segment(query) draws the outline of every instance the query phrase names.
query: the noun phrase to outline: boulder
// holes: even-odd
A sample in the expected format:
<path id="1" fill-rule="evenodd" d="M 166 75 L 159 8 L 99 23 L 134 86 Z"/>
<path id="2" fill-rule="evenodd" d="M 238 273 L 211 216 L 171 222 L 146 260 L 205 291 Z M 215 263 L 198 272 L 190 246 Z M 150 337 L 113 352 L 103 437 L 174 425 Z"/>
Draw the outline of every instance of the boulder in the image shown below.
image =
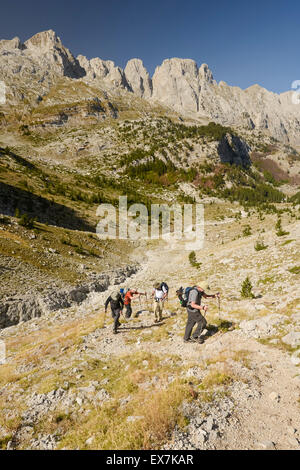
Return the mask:
<path id="1" fill-rule="evenodd" d="M 300 332 L 291 331 L 291 332 L 284 336 L 282 339 L 283 342 L 294 348 L 300 346 Z"/>

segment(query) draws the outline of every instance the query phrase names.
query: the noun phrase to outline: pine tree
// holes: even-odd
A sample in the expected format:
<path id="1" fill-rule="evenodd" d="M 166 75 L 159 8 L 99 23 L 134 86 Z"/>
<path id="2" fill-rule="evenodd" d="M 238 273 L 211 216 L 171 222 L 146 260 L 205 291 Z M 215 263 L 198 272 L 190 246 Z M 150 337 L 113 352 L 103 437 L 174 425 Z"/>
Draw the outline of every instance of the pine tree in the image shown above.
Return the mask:
<path id="1" fill-rule="evenodd" d="M 254 295 L 252 291 L 252 284 L 248 276 L 245 279 L 242 284 L 240 293 L 242 298 L 254 298 Z"/>

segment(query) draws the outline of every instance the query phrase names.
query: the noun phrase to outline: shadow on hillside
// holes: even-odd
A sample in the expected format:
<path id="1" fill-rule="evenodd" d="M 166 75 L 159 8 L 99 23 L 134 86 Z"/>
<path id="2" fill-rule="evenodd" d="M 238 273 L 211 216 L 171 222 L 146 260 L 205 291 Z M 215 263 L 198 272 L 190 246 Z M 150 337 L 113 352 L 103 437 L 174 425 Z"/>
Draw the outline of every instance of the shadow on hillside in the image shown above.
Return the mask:
<path id="1" fill-rule="evenodd" d="M 1 148 L 0 146 L 0 155 L 7 155 L 12 159 L 18 164 L 27 168 L 30 170 L 36 170 L 36 166 L 24 158 L 16 154 L 9 149 L 7 148 Z"/>
<path id="2" fill-rule="evenodd" d="M 206 334 L 202 336 L 204 340 L 214 335 L 219 332 L 223 332 L 224 333 L 228 331 L 232 331 L 235 327 L 234 323 L 226 320 L 221 320 L 217 325 L 209 324 L 206 327 L 207 332 Z"/>
<path id="3" fill-rule="evenodd" d="M 34 194 L 28 191 L 0 182 L 0 212 L 5 215 L 14 216 L 17 208 L 22 216 L 22 214 L 26 213 L 32 217 L 36 217 L 39 222 L 57 226 L 69 229 L 95 232 L 95 228 L 85 220 L 78 216 L 74 210 L 68 207 Z"/>

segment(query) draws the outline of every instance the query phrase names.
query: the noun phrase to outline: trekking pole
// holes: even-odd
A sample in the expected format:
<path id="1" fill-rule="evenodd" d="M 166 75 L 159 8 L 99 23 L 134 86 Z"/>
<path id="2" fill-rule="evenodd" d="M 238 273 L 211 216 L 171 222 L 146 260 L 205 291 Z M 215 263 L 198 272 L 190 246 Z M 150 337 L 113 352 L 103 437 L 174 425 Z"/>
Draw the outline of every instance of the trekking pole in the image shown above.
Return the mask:
<path id="1" fill-rule="evenodd" d="M 102 328 L 105 328 L 106 314 L 107 313 L 105 309 L 104 313 L 103 324 Z"/>
<path id="2" fill-rule="evenodd" d="M 219 293 L 218 292 L 218 298 L 217 296 L 218 300 L 218 317 L 220 321 L 221 304 L 220 297 Z"/>

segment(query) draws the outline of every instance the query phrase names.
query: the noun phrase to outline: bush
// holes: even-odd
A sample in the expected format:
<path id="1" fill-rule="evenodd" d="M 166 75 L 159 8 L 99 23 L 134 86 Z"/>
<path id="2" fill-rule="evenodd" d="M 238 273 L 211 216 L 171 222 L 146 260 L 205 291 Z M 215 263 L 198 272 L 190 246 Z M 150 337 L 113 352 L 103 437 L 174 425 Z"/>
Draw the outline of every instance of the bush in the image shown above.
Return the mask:
<path id="1" fill-rule="evenodd" d="M 278 218 L 278 219 L 275 226 L 276 231 L 276 235 L 280 237 L 280 236 L 284 236 L 289 234 L 289 232 L 283 230 L 282 227 L 282 223 L 280 218 Z"/>
<path id="2" fill-rule="evenodd" d="M 251 231 L 251 227 L 248 225 L 246 225 L 243 230 L 243 236 L 249 236 L 253 233 Z"/>
<path id="3" fill-rule="evenodd" d="M 300 204 L 300 192 L 299 190 L 296 194 L 291 197 L 290 197 L 289 201 L 293 203 Z"/>
<path id="4" fill-rule="evenodd" d="M 245 279 L 242 284 L 240 293 L 242 298 L 253 298 L 255 297 L 252 291 L 253 286 L 252 285 L 250 280 L 248 276 Z"/>
<path id="5" fill-rule="evenodd" d="M 265 245 L 263 240 L 257 240 L 257 241 L 254 247 L 256 251 L 259 251 L 264 250 L 268 248 L 268 245 Z"/>
<path id="6" fill-rule="evenodd" d="M 189 256 L 189 260 L 192 267 L 194 267 L 198 269 L 200 269 L 202 263 L 198 262 L 197 261 L 195 251 L 191 251 L 193 252 L 190 252 Z"/>
<path id="7" fill-rule="evenodd" d="M 300 274 L 300 266 L 296 266 L 287 270 L 289 271 L 289 272 L 293 274 Z"/>
<path id="8" fill-rule="evenodd" d="M 10 218 L 5 216 L 0 216 L 0 224 L 7 225 L 10 223 Z"/>
<path id="9" fill-rule="evenodd" d="M 29 214 L 24 213 L 20 218 L 18 222 L 19 224 L 20 225 L 24 227 L 29 229 L 33 229 L 35 226 L 36 218 L 33 218 L 28 215 Z"/>

